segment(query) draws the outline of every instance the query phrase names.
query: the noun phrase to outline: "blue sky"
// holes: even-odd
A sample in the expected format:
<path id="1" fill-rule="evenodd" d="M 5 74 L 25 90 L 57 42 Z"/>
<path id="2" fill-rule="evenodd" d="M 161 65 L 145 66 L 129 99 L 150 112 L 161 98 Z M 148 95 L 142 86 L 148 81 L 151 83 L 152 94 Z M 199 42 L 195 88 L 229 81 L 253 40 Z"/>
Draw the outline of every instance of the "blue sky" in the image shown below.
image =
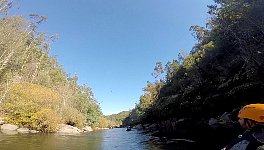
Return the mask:
<path id="1" fill-rule="evenodd" d="M 207 5 L 213 4 L 213 0 L 110 0 L 44 0 L 40 1 L 32 0 L 18 0 L 15 6 L 15 14 L 26 16 L 31 13 L 35 13 L 48 17 L 48 21 L 40 26 L 40 30 L 51 35 L 58 34 L 60 38 L 51 46 L 51 55 L 56 55 L 60 64 L 61 64 L 67 73 L 79 75 L 79 84 L 85 84 L 92 88 L 96 98 L 100 105 L 104 114 L 106 115 L 134 108 L 140 97 L 143 93 L 142 89 L 146 86 L 147 81 L 153 81 L 152 73 L 156 62 L 160 61 L 164 64 L 174 59 L 177 59 L 178 53 L 182 50 L 190 51 L 196 41 L 192 36 L 189 30 L 190 26 L 195 25 L 205 26 L 208 18 L 207 10 Z"/>

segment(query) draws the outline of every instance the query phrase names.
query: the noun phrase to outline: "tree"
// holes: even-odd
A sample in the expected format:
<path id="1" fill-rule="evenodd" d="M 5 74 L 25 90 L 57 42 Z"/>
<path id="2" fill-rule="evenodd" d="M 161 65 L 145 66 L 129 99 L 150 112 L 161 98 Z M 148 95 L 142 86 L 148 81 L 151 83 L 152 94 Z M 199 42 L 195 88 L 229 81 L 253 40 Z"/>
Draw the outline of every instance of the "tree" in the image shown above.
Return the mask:
<path id="1" fill-rule="evenodd" d="M 163 79 L 162 74 L 163 76 L 164 70 L 162 64 L 162 62 L 157 62 L 155 66 L 154 71 L 152 74 L 152 75 L 157 81 L 161 81 Z"/>
<path id="2" fill-rule="evenodd" d="M 8 119 L 7 122 L 14 123 L 19 125 L 37 129 L 45 132 L 54 131 L 55 127 L 57 123 L 65 123 L 81 127 L 85 125 L 93 125 L 98 123 L 98 119 L 102 116 L 102 113 L 99 105 L 94 97 L 92 90 L 87 86 L 81 86 L 77 84 L 78 77 L 76 76 L 71 77 L 64 71 L 62 66 L 58 63 L 57 58 L 49 55 L 50 45 L 57 36 L 49 36 L 46 34 L 38 31 L 38 25 L 47 19 L 46 17 L 35 14 L 30 14 L 28 19 L 20 16 L 8 16 L 7 12 L 12 5 L 12 1 L 6 0 L 0 0 L 0 84 L 0 105 L 3 106 L 0 115 L 7 115 Z M 53 101 L 48 104 L 44 102 L 53 99 L 55 94 L 59 95 L 59 104 L 53 102 Z M 17 93 L 15 89 L 20 87 L 20 91 Z M 36 92 L 41 92 L 36 94 L 29 92 Z M 46 98 L 41 94 L 46 94 Z M 39 107 L 43 105 L 43 109 Z M 22 91 L 23 87 L 26 90 Z"/>
<path id="3" fill-rule="evenodd" d="M 11 7 L 12 5 L 12 1 L 6 0 L 0 0 L 0 13 L 2 13 L 6 14 Z"/>
<path id="4" fill-rule="evenodd" d="M 149 107 L 147 111 L 143 111 L 144 115 L 140 116 L 137 120 L 152 121 L 160 121 L 161 119 L 178 118 L 209 118 L 221 114 L 226 111 L 230 111 L 243 105 L 249 103 L 262 103 L 264 94 L 263 92 L 264 86 L 263 78 L 264 70 L 264 33 L 264 1 L 260 0 L 215 0 L 216 4 L 209 7 L 209 13 L 211 17 L 206 26 L 207 27 L 193 26 L 190 28 L 197 41 L 192 50 L 188 55 L 179 54 L 178 60 L 174 64 L 176 69 L 172 69 L 172 63 L 168 62 L 165 67 L 166 77 L 165 82 L 159 90 L 158 95 L 151 105 L 147 105 L 149 100 L 153 100 L 153 98 L 148 98 L 155 94 L 154 86 L 149 86 L 153 84 L 147 83 L 147 94 L 140 98 L 140 103 L 137 105 L 128 118 L 132 118 L 137 115 L 141 105 Z M 156 68 L 161 68 L 159 63 Z"/>
<path id="5" fill-rule="evenodd" d="M 20 83 L 18 84 L 13 84 L 10 90 L 7 95 L 7 97 L 2 105 L 3 110 L 6 115 L 6 120 L 7 122 L 16 124 L 20 126 L 26 127 L 43 131 L 44 132 L 52 132 L 56 130 L 57 125 L 60 121 L 61 118 L 58 111 L 61 104 L 61 98 L 59 94 L 55 92 L 51 89 L 41 86 L 33 84 L 27 83 Z"/>

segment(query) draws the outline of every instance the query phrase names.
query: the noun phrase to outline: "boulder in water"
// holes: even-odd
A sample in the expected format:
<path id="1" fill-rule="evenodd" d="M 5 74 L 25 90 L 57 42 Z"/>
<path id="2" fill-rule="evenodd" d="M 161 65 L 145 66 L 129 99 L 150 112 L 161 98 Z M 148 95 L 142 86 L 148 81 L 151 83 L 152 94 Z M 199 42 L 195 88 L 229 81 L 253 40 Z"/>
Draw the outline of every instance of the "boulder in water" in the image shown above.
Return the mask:
<path id="1" fill-rule="evenodd" d="M 1 130 L 7 130 L 14 131 L 18 129 L 18 126 L 10 124 L 4 124 L 1 126 Z"/>
<path id="2" fill-rule="evenodd" d="M 82 131 L 76 127 L 75 127 L 68 125 L 64 124 L 60 124 L 59 127 L 58 133 L 61 134 L 78 134 Z"/>
<path id="3" fill-rule="evenodd" d="M 2 133 L 9 135 L 14 135 L 19 133 L 15 130 L 1 130 Z"/>
<path id="4" fill-rule="evenodd" d="M 18 131 L 16 132 L 23 134 L 29 133 L 31 131 L 27 128 L 20 128 L 16 130 Z"/>
<path id="5" fill-rule="evenodd" d="M 90 132 L 94 130 L 89 126 L 85 126 L 85 127 L 81 129 L 85 132 Z"/>

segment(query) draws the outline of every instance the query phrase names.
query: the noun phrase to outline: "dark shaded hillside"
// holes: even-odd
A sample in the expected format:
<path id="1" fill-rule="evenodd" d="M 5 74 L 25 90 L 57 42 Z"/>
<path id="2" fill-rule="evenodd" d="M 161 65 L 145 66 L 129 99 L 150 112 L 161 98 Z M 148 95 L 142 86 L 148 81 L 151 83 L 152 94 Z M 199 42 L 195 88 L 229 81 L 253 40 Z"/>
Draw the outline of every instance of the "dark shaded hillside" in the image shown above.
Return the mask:
<path id="1" fill-rule="evenodd" d="M 191 136 L 203 138 L 212 136 L 208 131 L 214 130 L 209 127 L 208 122 L 211 117 L 216 117 L 221 115 L 225 112 L 233 112 L 231 120 L 236 121 L 237 111 L 242 106 L 251 103 L 264 103 L 264 11 L 264 0 L 215 0 L 216 4 L 208 7 L 211 18 L 206 25 L 206 27 L 193 26 L 190 28 L 198 42 L 187 57 L 181 58 L 167 63 L 164 69 L 158 62 L 154 70 L 159 75 L 165 71 L 165 80 L 157 79 L 154 83 L 150 83 L 144 88 L 145 94 L 141 96 L 139 102 L 125 121 L 128 124 L 132 124 L 158 123 L 166 128 L 172 128 L 171 133 L 176 133 L 174 129 L 180 123 L 172 120 L 178 120 L 182 118 L 190 120 L 184 123 L 182 128 L 176 130 L 183 130 Z M 223 130 L 227 133 L 215 129 L 215 137 L 223 138 L 225 136 L 231 137 L 231 132 L 228 136 L 228 132 L 233 130 Z M 217 139 L 210 139 L 210 141 L 217 141 Z"/>
<path id="2" fill-rule="evenodd" d="M 200 32 L 203 32 L 202 36 L 198 38 L 198 43 L 194 48 L 193 52 L 186 58 L 180 68 L 175 74 L 170 81 L 165 84 L 160 90 L 157 100 L 150 109 L 153 114 L 150 114 L 154 120 L 159 117 L 188 117 L 192 116 L 199 117 L 212 117 L 220 114 L 226 111 L 232 111 L 233 109 L 249 103 L 262 103 L 264 99 L 263 85 L 264 77 L 264 65 L 263 67 L 264 58 L 264 2 L 259 0 L 254 1 L 217 1 L 222 7 L 219 8 L 211 7 L 210 11 L 213 16 L 208 24 L 209 29 L 203 29 L 196 26 L 192 28 L 198 37 Z M 160 107 L 165 103 L 167 106 Z"/>

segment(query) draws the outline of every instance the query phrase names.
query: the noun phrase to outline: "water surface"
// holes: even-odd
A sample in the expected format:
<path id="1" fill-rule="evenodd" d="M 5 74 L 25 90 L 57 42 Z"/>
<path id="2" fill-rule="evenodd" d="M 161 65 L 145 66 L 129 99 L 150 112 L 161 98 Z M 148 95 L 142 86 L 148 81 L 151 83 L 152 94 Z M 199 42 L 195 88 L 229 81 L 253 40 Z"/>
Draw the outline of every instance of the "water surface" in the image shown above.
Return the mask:
<path id="1" fill-rule="evenodd" d="M 97 131 L 87 133 L 83 133 L 79 135 L 69 135 L 47 134 L 24 134 L 10 135 L 0 134 L 0 150 L 158 150 L 167 149 L 169 148 L 163 145 L 153 142 L 153 137 L 147 134 L 142 133 L 142 131 L 134 130 L 128 132 L 123 128 L 117 128 L 115 129 L 111 129 L 107 130 Z"/>

